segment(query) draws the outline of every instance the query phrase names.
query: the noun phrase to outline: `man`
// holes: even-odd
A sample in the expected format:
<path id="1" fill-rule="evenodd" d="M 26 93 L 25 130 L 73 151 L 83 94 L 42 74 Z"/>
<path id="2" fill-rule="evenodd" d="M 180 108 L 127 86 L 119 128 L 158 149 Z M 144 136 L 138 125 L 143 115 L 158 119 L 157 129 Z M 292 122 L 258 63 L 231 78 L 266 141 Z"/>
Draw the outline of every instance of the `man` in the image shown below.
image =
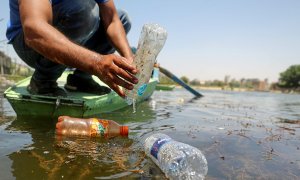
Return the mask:
<path id="1" fill-rule="evenodd" d="M 7 30 L 7 37 L 22 60 L 35 69 L 30 84 L 27 88 L 30 93 L 54 96 L 66 96 L 66 92 L 61 88 L 59 88 L 56 81 L 61 75 L 67 66 L 77 68 L 74 73 L 68 76 L 65 88 L 70 91 L 74 90 L 99 94 L 109 93 L 111 89 L 99 85 L 91 78 L 91 74 L 95 75 L 122 97 L 124 97 L 124 93 L 119 86 L 126 88 L 131 90 L 138 81 L 134 76 L 137 72 L 136 68 L 131 65 L 133 55 L 125 34 L 130 30 L 131 24 L 125 12 L 116 10 L 113 0 L 10 0 L 10 23 Z M 116 49 L 121 56 L 113 54 Z"/>

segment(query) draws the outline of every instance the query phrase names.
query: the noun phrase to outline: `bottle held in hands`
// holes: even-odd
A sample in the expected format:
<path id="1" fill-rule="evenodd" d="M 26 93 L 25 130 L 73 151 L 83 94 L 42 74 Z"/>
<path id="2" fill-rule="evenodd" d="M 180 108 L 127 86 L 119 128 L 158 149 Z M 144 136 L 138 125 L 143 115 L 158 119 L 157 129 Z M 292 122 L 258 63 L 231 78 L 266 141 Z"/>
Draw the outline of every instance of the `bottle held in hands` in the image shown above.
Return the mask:
<path id="1" fill-rule="evenodd" d="M 125 90 L 126 101 L 129 105 L 135 102 L 138 97 L 143 95 L 146 89 L 152 73 L 156 59 L 159 53 L 162 49 L 166 41 L 167 37 L 167 33 L 165 29 L 161 27 L 157 24 L 145 24 L 143 27 L 135 54 L 133 61 L 133 65 L 137 68 L 139 72 L 134 76 L 139 80 L 138 84 L 134 85 L 134 90 Z"/>

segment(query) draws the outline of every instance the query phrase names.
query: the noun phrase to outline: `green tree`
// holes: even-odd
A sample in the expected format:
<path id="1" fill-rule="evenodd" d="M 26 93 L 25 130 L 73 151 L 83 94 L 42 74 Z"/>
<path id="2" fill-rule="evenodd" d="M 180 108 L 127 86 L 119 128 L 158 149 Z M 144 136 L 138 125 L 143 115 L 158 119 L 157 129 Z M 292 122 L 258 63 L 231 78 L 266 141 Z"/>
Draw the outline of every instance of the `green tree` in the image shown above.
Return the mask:
<path id="1" fill-rule="evenodd" d="M 234 79 L 230 81 L 229 84 L 230 88 L 239 88 L 240 86 L 240 82 L 235 80 L 236 79 Z"/>
<path id="2" fill-rule="evenodd" d="M 226 84 L 222 81 L 218 80 L 213 80 L 215 81 L 211 82 L 210 86 L 217 87 L 222 87 Z"/>
<path id="3" fill-rule="evenodd" d="M 296 88 L 300 87 L 300 65 L 292 65 L 285 71 L 281 73 L 280 74 L 279 85 L 280 87 L 291 88 Z"/>
<path id="4" fill-rule="evenodd" d="M 180 79 L 186 83 L 188 84 L 189 82 L 189 78 L 185 76 L 182 76 Z"/>
<path id="5" fill-rule="evenodd" d="M 162 84 L 171 84 L 169 85 L 175 84 L 173 80 L 172 80 L 166 76 L 164 74 L 160 73 L 159 78 L 159 83 Z"/>
<path id="6" fill-rule="evenodd" d="M 196 86 L 200 86 L 201 84 L 199 80 L 197 79 L 193 79 L 195 80 L 190 81 L 190 84 Z"/>

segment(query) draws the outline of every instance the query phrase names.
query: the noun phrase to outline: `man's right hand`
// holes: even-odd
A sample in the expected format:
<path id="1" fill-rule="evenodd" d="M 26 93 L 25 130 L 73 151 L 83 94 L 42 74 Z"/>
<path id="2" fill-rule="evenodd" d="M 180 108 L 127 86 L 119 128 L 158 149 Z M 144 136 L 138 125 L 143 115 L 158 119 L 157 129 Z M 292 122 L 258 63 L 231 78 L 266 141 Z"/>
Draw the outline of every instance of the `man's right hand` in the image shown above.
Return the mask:
<path id="1" fill-rule="evenodd" d="M 133 75 L 137 73 L 137 69 L 128 63 L 131 61 L 126 59 L 126 58 L 113 54 L 108 54 L 110 55 L 103 55 L 95 61 L 94 72 L 93 74 L 95 75 L 101 80 L 105 83 L 111 88 L 118 94 L 122 97 L 126 97 L 123 91 L 118 87 L 121 86 L 127 89 L 132 90 L 133 88 L 133 84 L 137 84 L 138 83 L 138 79 Z"/>

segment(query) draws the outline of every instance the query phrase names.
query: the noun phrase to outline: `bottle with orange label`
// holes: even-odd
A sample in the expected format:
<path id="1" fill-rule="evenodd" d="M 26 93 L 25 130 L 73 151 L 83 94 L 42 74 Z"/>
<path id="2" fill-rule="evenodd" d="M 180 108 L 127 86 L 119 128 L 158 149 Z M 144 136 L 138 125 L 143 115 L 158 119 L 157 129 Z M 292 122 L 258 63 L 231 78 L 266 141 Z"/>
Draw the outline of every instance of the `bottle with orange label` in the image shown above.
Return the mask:
<path id="1" fill-rule="evenodd" d="M 66 116 L 60 116 L 56 125 L 56 134 L 58 135 L 73 136 L 85 136 L 96 137 L 109 138 L 117 136 L 128 136 L 128 126 L 122 126 L 115 122 L 116 121 L 109 120 L 105 120 L 94 118 L 85 119 Z"/>

